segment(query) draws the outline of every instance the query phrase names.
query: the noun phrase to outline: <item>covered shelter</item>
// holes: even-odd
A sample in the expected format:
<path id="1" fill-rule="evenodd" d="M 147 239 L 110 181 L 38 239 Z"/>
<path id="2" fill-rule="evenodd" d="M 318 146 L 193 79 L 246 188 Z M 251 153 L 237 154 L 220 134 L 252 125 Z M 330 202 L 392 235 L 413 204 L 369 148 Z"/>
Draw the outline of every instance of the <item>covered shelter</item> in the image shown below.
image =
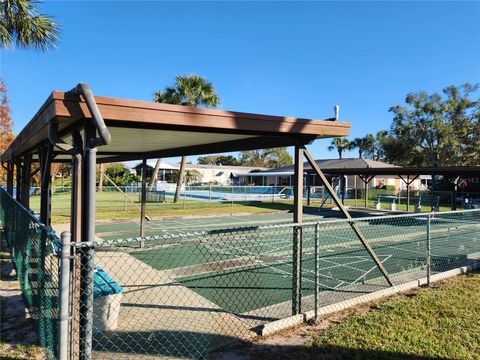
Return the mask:
<path id="1" fill-rule="evenodd" d="M 293 223 L 302 224 L 302 200 L 304 168 L 304 157 L 323 182 L 346 218 L 351 220 L 349 213 L 342 205 L 320 169 L 306 149 L 306 145 L 317 139 L 349 135 L 350 124 L 333 119 L 317 120 L 195 108 L 116 98 L 94 96 L 88 85 L 80 84 L 68 92 L 54 91 L 1 157 L 2 166 L 7 169 L 7 191 L 12 197 L 14 185 L 14 173 L 16 173 L 16 200 L 29 208 L 29 188 L 32 175 L 39 172 L 41 179 L 40 220 L 48 228 L 51 224 L 51 163 L 56 162 L 72 162 L 71 218 L 70 223 L 71 242 L 84 243 L 81 254 L 71 254 L 79 257 L 75 270 L 80 272 L 80 302 L 71 306 L 79 306 L 80 352 L 83 358 L 89 358 L 92 347 L 92 331 L 93 277 L 94 271 L 93 259 L 95 226 L 96 164 L 132 160 L 142 160 L 144 170 L 149 159 L 288 146 L 295 146 L 294 167 L 294 200 Z M 301 245 L 302 234 L 300 227 L 293 233 L 292 314 L 301 314 Z M 351 227 L 391 286 L 392 284 L 387 272 L 355 222 L 349 221 Z M 145 209 L 146 177 L 142 178 L 142 227 L 145 220 Z M 60 304 L 62 314 L 68 313 L 68 302 Z"/>
<path id="2" fill-rule="evenodd" d="M 427 176 L 433 179 L 437 176 L 443 176 L 449 179 L 452 184 L 454 198 L 458 188 L 459 180 L 466 178 L 473 178 L 480 179 L 480 166 L 460 166 L 438 167 L 412 167 L 398 166 L 378 161 L 367 159 L 355 158 L 357 159 L 323 159 L 315 160 L 316 165 L 326 174 L 328 178 L 336 177 L 341 178 L 348 176 L 353 176 L 355 180 L 358 178 L 363 182 L 364 187 L 365 207 L 367 207 L 368 201 L 368 196 L 369 184 L 376 176 L 394 176 L 399 178 L 406 186 L 407 201 L 407 211 L 409 211 L 410 185 L 416 180 L 423 176 Z M 294 175 L 294 165 L 281 167 L 254 173 L 239 174 L 245 178 L 260 177 L 265 185 L 281 185 L 290 186 Z M 310 204 L 310 188 L 313 186 L 321 186 L 323 183 L 309 162 L 304 162 L 303 167 L 305 176 L 303 185 L 307 187 L 307 200 Z M 452 200 L 452 210 L 456 210 L 456 203 Z M 345 181 L 340 181 L 341 185 L 345 186 Z"/>

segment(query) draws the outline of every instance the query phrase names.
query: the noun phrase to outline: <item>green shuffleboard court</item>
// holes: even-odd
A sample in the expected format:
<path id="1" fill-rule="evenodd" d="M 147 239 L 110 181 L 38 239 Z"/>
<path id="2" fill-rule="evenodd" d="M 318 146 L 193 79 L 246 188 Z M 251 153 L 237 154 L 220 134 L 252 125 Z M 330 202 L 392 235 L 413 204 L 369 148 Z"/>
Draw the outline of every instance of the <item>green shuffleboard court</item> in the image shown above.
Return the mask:
<path id="1" fill-rule="evenodd" d="M 271 214 L 262 216 L 232 217 L 156 222 L 149 223 L 147 235 L 177 235 L 171 237 L 165 236 L 153 239 L 147 238 L 143 249 L 131 247 L 127 250 L 132 256 L 157 270 L 167 273 L 172 280 L 186 287 L 231 313 L 242 314 L 259 311 L 270 306 L 290 301 L 292 296 L 293 253 L 292 248 L 294 230 L 292 226 L 276 224 L 287 222 L 291 214 Z M 302 225 L 303 236 L 301 265 L 302 295 L 307 296 L 314 294 L 316 273 L 320 292 L 335 292 L 350 291 L 359 285 L 382 281 L 382 275 L 348 223 L 344 221 L 332 221 L 317 214 L 307 214 L 303 222 L 320 221 L 317 225 Z M 403 217 L 371 217 L 367 220 L 356 219 L 356 223 L 365 235 L 392 278 L 426 269 L 428 249 L 427 242 L 427 217 L 423 215 Z M 479 212 L 462 214 L 437 214 L 430 219 L 430 248 L 432 273 L 441 272 L 472 263 L 480 251 L 480 237 Z M 127 233 L 134 230 L 133 223 L 119 223 L 114 226 L 110 224 L 98 225 L 97 232 L 110 234 L 114 231 Z M 318 271 L 315 273 L 315 244 L 317 240 L 318 246 Z M 114 235 L 100 236 L 105 239 Z"/>

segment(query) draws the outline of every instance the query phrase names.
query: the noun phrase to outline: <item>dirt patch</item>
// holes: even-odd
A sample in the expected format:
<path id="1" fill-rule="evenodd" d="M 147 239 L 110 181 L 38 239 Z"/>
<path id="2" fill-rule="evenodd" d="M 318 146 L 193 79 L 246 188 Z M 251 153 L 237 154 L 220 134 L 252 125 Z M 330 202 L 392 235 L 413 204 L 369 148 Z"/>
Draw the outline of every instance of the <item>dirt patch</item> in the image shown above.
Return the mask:
<path id="1" fill-rule="evenodd" d="M 1 334 L 0 343 L 0 358 L 33 359 L 42 358 L 42 354 L 38 344 L 38 339 L 33 326 L 33 322 L 25 307 L 20 286 L 17 280 L 16 274 L 8 253 L 2 251 L 0 254 L 0 264 L 1 268 L 0 275 L 0 308 L 1 312 L 0 317 Z M 5 244 L 2 242 L 2 249 L 5 249 Z"/>

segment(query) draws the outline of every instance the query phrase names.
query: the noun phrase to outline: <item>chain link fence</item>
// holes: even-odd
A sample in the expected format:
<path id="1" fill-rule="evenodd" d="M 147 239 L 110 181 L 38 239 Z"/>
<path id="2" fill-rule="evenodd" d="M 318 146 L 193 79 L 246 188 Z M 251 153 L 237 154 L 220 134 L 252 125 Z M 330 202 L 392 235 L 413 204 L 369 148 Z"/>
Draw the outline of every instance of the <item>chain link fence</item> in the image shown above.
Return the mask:
<path id="1" fill-rule="evenodd" d="M 229 344 L 250 340 L 279 319 L 286 325 L 295 324 L 302 315 L 292 316 L 292 311 L 298 304 L 300 313 L 317 312 L 319 308 L 388 288 L 387 281 L 351 227 L 353 222 L 362 230 L 395 285 L 421 279 L 428 279 L 435 274 L 465 266 L 476 265 L 480 259 L 480 211 L 471 210 L 460 212 L 417 214 L 327 221 L 297 225 L 256 226 L 189 233 L 178 232 L 168 235 L 123 239 L 75 245 L 78 253 L 85 257 L 82 267 L 84 273 L 93 273 L 93 281 L 79 292 L 80 297 L 86 291 L 93 296 L 93 310 L 81 315 L 77 327 L 82 331 L 82 323 L 91 324 L 93 357 L 139 358 L 146 355 L 162 358 L 183 358 L 202 359 Z M 96 290 L 100 277 L 109 285 L 102 293 Z M 296 257 L 294 241 L 300 231 L 300 255 Z M 86 305 L 79 297 L 80 305 Z"/>
<path id="2" fill-rule="evenodd" d="M 350 220 L 325 220 L 313 223 L 258 226 L 189 232 L 176 231 L 155 236 L 99 241 L 91 243 L 70 243 L 68 236 L 62 236 L 62 248 L 60 260 L 54 253 L 59 240 L 41 226 L 28 212 L 2 191 L 2 222 L 22 284 L 28 306 L 34 313 L 43 346 L 53 354 L 58 336 L 58 297 L 65 294 L 70 305 L 63 319 L 68 319 L 68 356 L 73 359 L 133 359 L 137 358 L 188 359 L 214 358 L 225 346 L 249 341 L 282 323 L 281 327 L 297 324 L 328 306 L 341 309 L 340 303 L 390 288 L 384 275 L 358 237 L 358 229 L 362 232 L 395 286 L 415 281 L 428 283 L 433 276 L 464 266 L 476 266 L 480 260 L 480 210 L 453 212 L 380 216 Z M 69 281 L 66 292 L 58 293 L 58 260 L 64 264 L 60 277 Z M 45 262 L 41 262 L 42 243 L 51 244 L 45 252 Z M 42 276 L 27 277 L 34 272 Z M 21 266 L 37 270 L 28 271 Z"/>
<path id="3" fill-rule="evenodd" d="M 12 260 L 22 292 L 25 305 L 34 321 L 34 325 L 41 345 L 43 347 L 46 358 L 57 359 L 58 327 L 59 265 L 57 252 L 60 241 L 51 230 L 46 228 L 32 213 L 10 197 L 4 189 L 0 189 L 0 218 L 3 229 L 3 236 L 9 248 Z"/>

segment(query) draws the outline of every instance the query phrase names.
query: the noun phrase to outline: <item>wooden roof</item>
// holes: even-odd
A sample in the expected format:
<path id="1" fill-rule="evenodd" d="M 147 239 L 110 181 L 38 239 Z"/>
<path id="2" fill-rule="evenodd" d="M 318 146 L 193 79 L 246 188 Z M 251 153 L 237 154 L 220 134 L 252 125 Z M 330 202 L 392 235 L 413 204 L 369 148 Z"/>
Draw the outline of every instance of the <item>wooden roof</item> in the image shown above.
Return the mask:
<path id="1" fill-rule="evenodd" d="M 110 145 L 98 147 L 98 162 L 107 162 L 159 157 L 170 157 L 184 155 L 194 155 L 282 146 L 289 146 L 299 143 L 307 144 L 318 138 L 345 136 L 349 134 L 350 123 L 321 120 L 316 120 L 206 109 L 134 100 L 96 96 L 95 99 L 112 137 Z M 78 95 L 62 92 L 54 91 L 1 157 L 2 162 L 29 152 L 34 152 L 41 146 L 48 143 L 48 124 L 52 121 L 59 123 L 59 133 L 65 141 L 70 142 L 72 130 L 83 128 L 86 121 L 92 121 L 90 113 L 83 99 Z M 56 160 L 69 159 L 68 155 L 58 154 Z"/>

